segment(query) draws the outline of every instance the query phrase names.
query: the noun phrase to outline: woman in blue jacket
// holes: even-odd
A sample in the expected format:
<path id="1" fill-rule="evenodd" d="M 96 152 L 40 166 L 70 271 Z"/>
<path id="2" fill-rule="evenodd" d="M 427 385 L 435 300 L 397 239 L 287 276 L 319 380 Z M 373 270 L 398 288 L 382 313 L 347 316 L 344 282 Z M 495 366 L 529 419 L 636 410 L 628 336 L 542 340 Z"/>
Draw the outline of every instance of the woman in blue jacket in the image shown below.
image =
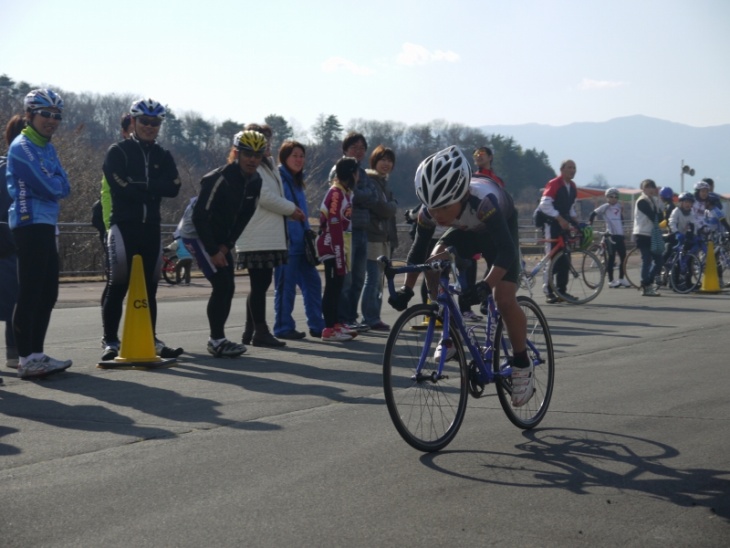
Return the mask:
<path id="1" fill-rule="evenodd" d="M 49 89 L 36 89 L 27 94 L 24 101 L 26 126 L 11 144 L 8 151 L 7 184 L 12 203 L 9 209 L 9 224 L 15 239 L 17 250 L 19 289 L 18 298 L 13 318 L 13 325 L 19 357 L 18 376 L 22 378 L 41 377 L 64 370 L 73 365 L 71 360 L 57 360 L 44 353 L 44 343 L 52 311 L 58 297 L 59 265 L 55 231 L 59 212 L 59 201 L 69 195 L 70 187 L 67 175 L 61 166 L 54 147 L 50 142 L 62 119 L 63 101 L 59 95 Z"/>
<path id="2" fill-rule="evenodd" d="M 305 147 L 300 143 L 289 139 L 281 145 L 279 152 L 279 167 L 286 199 L 296 204 L 305 213 L 305 221 L 288 220 L 288 263 L 275 268 L 275 312 L 274 335 L 280 339 L 300 339 L 306 337 L 305 333 L 296 330 L 296 324 L 292 316 L 297 285 L 302 292 L 309 331 L 312 337 L 319 338 L 325 326 L 322 314 L 322 287 L 319 273 L 315 267 L 308 263 L 305 253 L 304 244 L 305 231 L 309 229 L 303 170 L 305 159 Z"/>

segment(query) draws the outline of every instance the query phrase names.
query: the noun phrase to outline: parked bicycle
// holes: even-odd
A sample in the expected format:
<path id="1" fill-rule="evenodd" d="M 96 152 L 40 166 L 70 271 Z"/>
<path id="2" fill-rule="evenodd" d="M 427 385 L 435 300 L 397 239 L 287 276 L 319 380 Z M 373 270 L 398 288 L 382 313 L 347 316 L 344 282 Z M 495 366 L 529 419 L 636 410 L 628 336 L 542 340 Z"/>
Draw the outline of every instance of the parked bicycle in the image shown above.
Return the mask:
<path id="1" fill-rule="evenodd" d="M 724 273 L 730 269 L 730 246 L 727 235 L 719 233 L 703 233 L 692 237 L 691 241 L 687 242 L 683 239 L 675 246 L 664 264 L 656 281 L 657 285 L 671 287 L 675 292 L 685 294 L 698 290 L 702 284 L 702 277 L 705 271 L 707 251 L 707 242 L 712 238 L 720 285 L 722 286 Z M 641 254 L 638 248 L 634 248 L 627 255 L 625 263 L 626 277 L 633 287 L 639 288 L 641 277 Z"/>
<path id="2" fill-rule="evenodd" d="M 588 251 L 594 254 L 599 258 L 603 266 L 604 272 L 608 275 L 609 254 L 615 249 L 616 244 L 612 238 L 612 234 L 606 231 L 604 232 L 593 233 L 600 236 L 592 245 L 588 247 Z M 609 287 L 617 287 L 621 286 L 630 287 L 630 283 L 620 277 L 620 268 L 617 276 Z"/>
<path id="3" fill-rule="evenodd" d="M 475 398 L 482 397 L 487 384 L 494 383 L 502 409 L 513 424 L 522 429 L 535 428 L 545 416 L 552 396 L 554 380 L 554 351 L 548 324 L 540 308 L 530 297 L 518 296 L 518 301 L 527 318 L 527 353 L 534 366 L 534 395 L 523 407 L 513 407 L 511 401 L 512 350 L 499 312 L 492 297 L 488 297 L 486 322 L 481 325 L 466 326 L 455 297 L 462 293 L 455 256 L 451 250 L 451 259 L 438 260 L 425 264 L 393 267 L 391 261 L 384 257 L 378 259 L 384 266 L 390 296 L 395 294 L 393 278 L 399 273 L 440 271 L 440 289 L 436 303 L 414 305 L 403 312 L 393 326 L 387 341 L 383 359 L 383 380 L 386 403 L 391 419 L 402 438 L 413 447 L 424 452 L 437 451 L 447 446 L 455 437 L 464 419 L 469 393 Z M 440 340 L 451 340 L 456 353 L 449 360 L 445 351 L 436 359 L 434 354 Z M 412 329 L 422 323 L 425 316 L 429 326 L 424 330 Z M 454 283 L 449 282 L 452 274 Z"/>
<path id="4" fill-rule="evenodd" d="M 166 282 L 173 285 L 178 283 L 179 281 L 176 275 L 176 269 L 178 258 L 174 250 L 167 246 L 163 248 L 161 272 Z"/>
<path id="5" fill-rule="evenodd" d="M 550 289 L 563 301 L 573 304 L 584 304 L 596 298 L 603 288 L 605 279 L 605 269 L 603 263 L 593 252 L 579 248 L 580 242 L 580 235 L 570 231 L 564 231 L 555 239 L 538 239 L 536 243 L 544 243 L 549 242 L 553 244 L 549 253 L 544 256 L 535 264 L 530 264 L 522 258 L 522 269 L 519 282 L 521 288 L 527 290 L 532 298 L 536 280 L 541 282 L 540 277 L 546 267 Z M 568 282 L 565 290 L 561 291 L 555 283 L 555 267 L 561 259 L 567 261 L 568 267 Z"/>

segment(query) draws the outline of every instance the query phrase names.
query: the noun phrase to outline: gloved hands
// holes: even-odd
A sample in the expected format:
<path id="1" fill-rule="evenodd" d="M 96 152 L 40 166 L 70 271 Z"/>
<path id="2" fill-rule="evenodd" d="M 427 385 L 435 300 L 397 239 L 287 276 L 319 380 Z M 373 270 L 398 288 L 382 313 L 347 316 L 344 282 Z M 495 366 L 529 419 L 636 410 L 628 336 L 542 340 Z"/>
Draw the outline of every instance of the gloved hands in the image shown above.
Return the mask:
<path id="1" fill-rule="evenodd" d="M 486 281 L 480 281 L 463 292 L 462 295 L 463 300 L 470 305 L 480 304 L 486 300 L 491 293 L 491 288 Z"/>
<path id="2" fill-rule="evenodd" d="M 412 289 L 406 286 L 404 286 L 395 292 L 395 295 L 389 296 L 388 302 L 394 309 L 398 311 L 402 311 L 406 309 L 410 300 L 414 295 L 414 293 Z"/>

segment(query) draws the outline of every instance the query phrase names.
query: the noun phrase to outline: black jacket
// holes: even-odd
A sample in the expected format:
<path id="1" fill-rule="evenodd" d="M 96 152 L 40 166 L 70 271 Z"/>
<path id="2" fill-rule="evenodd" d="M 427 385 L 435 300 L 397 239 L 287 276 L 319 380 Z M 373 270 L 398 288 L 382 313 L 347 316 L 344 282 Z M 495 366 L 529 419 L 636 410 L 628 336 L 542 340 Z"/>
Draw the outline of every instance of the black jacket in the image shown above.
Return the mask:
<path id="1" fill-rule="evenodd" d="M 232 250 L 241 234 L 255 212 L 260 194 L 262 181 L 258 172 L 245 179 L 237 162 L 216 169 L 205 175 L 201 181 L 201 190 L 193 211 L 192 218 L 196 231 L 208 254 L 212 256 L 217 253 L 221 244 Z"/>
<path id="2" fill-rule="evenodd" d="M 110 187 L 112 206 L 110 221 L 112 225 L 123 222 L 160 223 L 160 205 L 162 197 L 176 197 L 180 189 L 180 181 L 177 168 L 171 154 L 156 143 L 144 143 L 133 137 L 112 145 L 107 152 L 103 167 L 103 172 Z"/>

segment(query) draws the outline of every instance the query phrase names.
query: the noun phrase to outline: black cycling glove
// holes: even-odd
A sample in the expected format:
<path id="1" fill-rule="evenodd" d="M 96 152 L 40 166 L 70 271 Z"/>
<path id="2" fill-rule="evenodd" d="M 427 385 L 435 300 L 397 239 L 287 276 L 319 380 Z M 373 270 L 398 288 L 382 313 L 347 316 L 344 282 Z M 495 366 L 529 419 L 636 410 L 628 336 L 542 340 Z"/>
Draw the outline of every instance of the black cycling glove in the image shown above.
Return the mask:
<path id="1" fill-rule="evenodd" d="M 388 302 L 394 309 L 398 311 L 402 311 L 406 309 L 410 300 L 414 295 L 414 293 L 412 289 L 406 286 L 404 286 L 395 292 L 395 294 L 389 297 Z"/>

